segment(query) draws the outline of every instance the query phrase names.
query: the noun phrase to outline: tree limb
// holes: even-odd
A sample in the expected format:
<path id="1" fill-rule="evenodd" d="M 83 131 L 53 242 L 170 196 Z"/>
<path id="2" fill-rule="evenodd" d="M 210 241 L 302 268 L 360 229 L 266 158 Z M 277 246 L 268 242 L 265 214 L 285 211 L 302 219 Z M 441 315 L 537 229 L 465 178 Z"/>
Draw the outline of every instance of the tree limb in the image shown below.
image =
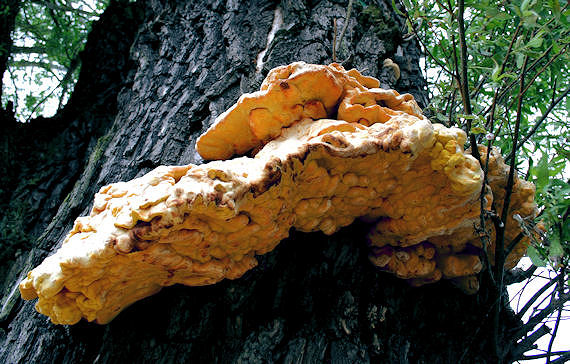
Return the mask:
<path id="1" fill-rule="evenodd" d="M 524 353 L 532 349 L 534 345 L 533 344 L 539 339 L 550 332 L 550 328 L 544 324 L 541 327 L 519 342 L 511 352 L 511 360 L 516 360 L 521 358 Z"/>
<path id="2" fill-rule="evenodd" d="M 31 54 L 35 53 L 40 54 L 47 54 L 47 48 L 43 46 L 19 47 L 21 46 L 12 46 L 11 51 L 13 52 L 11 53 L 27 54 Z"/>
<path id="3" fill-rule="evenodd" d="M 35 61 L 21 60 L 17 60 L 19 61 L 14 61 L 10 62 L 10 66 L 18 67 L 22 68 L 27 67 L 37 67 L 42 68 L 48 71 L 52 71 L 54 69 L 60 71 L 65 71 L 68 69 L 65 67 L 60 65 L 47 62 Z"/>
<path id="4" fill-rule="evenodd" d="M 551 301 L 551 303 L 537 314 L 529 319 L 527 323 L 521 326 L 513 335 L 513 339 L 516 340 L 524 336 L 525 334 L 549 315 L 560 307 L 562 307 L 570 298 L 570 293 L 565 293 L 567 294 L 560 295 L 558 299 Z"/>
<path id="5" fill-rule="evenodd" d="M 515 283 L 519 283 L 529 278 L 533 275 L 537 268 L 534 264 L 526 270 L 520 268 L 516 268 L 505 273 L 504 281 L 506 285 L 514 284 Z"/>
<path id="6" fill-rule="evenodd" d="M 99 16 L 99 14 L 86 11 L 83 10 L 78 8 L 74 8 L 70 6 L 60 5 L 46 1 L 42 0 L 32 0 L 33 3 L 40 5 L 52 10 L 68 12 L 74 13 L 78 15 L 81 15 L 89 17 L 95 17 Z"/>
<path id="7" fill-rule="evenodd" d="M 570 354 L 570 351 L 556 351 L 558 352 L 553 352 L 549 354 L 545 353 L 541 354 L 529 355 L 524 355 L 520 358 L 523 360 L 528 360 L 544 358 L 548 356 L 561 355 L 566 355 Z"/>

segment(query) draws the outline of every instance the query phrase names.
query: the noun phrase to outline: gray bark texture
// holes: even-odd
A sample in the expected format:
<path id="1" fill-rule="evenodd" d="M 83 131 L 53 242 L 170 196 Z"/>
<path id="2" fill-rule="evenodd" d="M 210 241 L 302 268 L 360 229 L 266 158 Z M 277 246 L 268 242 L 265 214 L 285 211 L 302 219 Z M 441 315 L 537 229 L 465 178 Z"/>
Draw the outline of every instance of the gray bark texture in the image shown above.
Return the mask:
<path id="1" fill-rule="evenodd" d="M 384 86 L 412 93 L 423 107 L 427 102 L 425 86 L 418 64 L 420 53 L 416 40 L 403 40 L 404 22 L 396 15 L 389 0 L 354 1 L 350 19 L 346 19 L 347 1 L 166 1 L 151 0 L 133 3 L 113 1 L 91 31 L 82 59 L 82 72 L 69 104 L 53 118 L 36 120 L 26 125 L 11 123 L 2 137 L 2 219 L 0 346 L 0 363 L 270 363 L 274 362 L 297 363 L 467 363 L 486 362 L 489 298 L 486 290 L 470 297 L 444 282 L 415 289 L 375 268 L 368 262 L 365 235 L 370 227 L 360 221 L 332 236 L 294 232 L 272 252 L 259 258 L 260 265 L 237 280 L 204 287 L 174 286 L 132 305 L 106 326 L 83 322 L 73 326 L 57 326 L 34 310 L 34 303 L 21 300 L 16 286 L 26 273 L 58 248 L 77 216 L 89 214 L 94 193 L 105 184 L 133 179 L 160 165 L 203 164 L 194 148 L 196 138 L 243 93 L 256 91 L 270 68 L 296 61 L 326 64 L 332 62 L 333 20 L 337 19 L 337 34 L 348 21 L 342 44 L 337 48 L 337 61 L 379 78 Z M 397 82 L 392 72 L 381 65 L 386 57 L 400 65 L 401 77 Z M 276 30 L 273 40 L 268 44 L 270 29 Z"/>

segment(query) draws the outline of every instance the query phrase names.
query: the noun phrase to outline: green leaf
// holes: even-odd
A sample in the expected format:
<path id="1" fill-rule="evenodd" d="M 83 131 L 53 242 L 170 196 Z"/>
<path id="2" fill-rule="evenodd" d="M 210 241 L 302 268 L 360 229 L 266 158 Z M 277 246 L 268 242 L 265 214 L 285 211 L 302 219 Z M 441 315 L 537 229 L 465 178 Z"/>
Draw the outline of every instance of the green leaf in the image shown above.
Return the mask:
<path id="1" fill-rule="evenodd" d="M 550 242 L 549 257 L 553 258 L 557 258 L 562 256 L 564 253 L 560 240 L 560 238 L 556 232 L 550 236 Z"/>
<path id="2" fill-rule="evenodd" d="M 560 5 L 559 0 L 549 0 L 548 2 L 552 11 L 555 16 L 556 20 L 560 19 L 561 9 Z"/>
<path id="3" fill-rule="evenodd" d="M 520 52 L 516 54 L 516 62 L 517 68 L 521 69 L 524 62 L 524 59 L 525 55 L 521 52 Z"/>
<path id="4" fill-rule="evenodd" d="M 500 67 L 496 60 L 493 57 L 492 60 L 494 64 L 494 67 L 491 76 L 492 81 L 497 82 L 498 82 L 499 79 Z"/>
<path id="5" fill-rule="evenodd" d="M 531 10 L 526 10 L 528 11 L 523 11 L 522 15 L 523 21 L 523 25 L 526 27 L 531 27 L 535 26 L 539 17 L 539 16 L 536 12 Z"/>
<path id="6" fill-rule="evenodd" d="M 538 267 L 545 267 L 546 265 L 545 261 L 544 260 L 539 253 L 533 246 L 529 246 L 527 250 L 527 254 L 528 256 L 531 260 L 534 265 Z"/>
<path id="7" fill-rule="evenodd" d="M 392 6 L 394 10 L 398 15 L 403 16 L 404 16 L 404 13 L 399 10 L 395 2 L 395 0 L 392 0 Z"/>
<path id="8" fill-rule="evenodd" d="M 486 133 L 486 129 L 482 127 L 478 126 L 475 126 L 471 128 L 471 133 L 474 134 L 481 134 Z"/>
<path id="9" fill-rule="evenodd" d="M 527 44 L 527 46 L 532 48 L 536 48 L 541 46 L 543 42 L 542 34 L 539 33 L 539 34 L 531 39 Z"/>
<path id="10" fill-rule="evenodd" d="M 474 120 L 478 117 L 474 115 L 458 114 L 457 113 L 457 117 L 462 118 L 468 120 Z"/>
<path id="11" fill-rule="evenodd" d="M 536 177 L 535 183 L 538 191 L 542 191 L 548 186 L 549 172 L 548 153 L 543 153 L 541 158 L 539 162 L 535 168 L 533 168 L 533 173 Z"/>

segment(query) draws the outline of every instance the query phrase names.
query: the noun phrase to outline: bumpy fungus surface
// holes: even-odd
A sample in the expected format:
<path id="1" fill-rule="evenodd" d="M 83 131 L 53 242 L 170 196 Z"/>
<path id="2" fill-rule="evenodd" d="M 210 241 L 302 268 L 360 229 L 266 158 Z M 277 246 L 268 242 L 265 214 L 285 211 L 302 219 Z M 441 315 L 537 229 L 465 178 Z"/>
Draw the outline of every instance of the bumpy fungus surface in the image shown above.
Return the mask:
<path id="1" fill-rule="evenodd" d="M 206 159 L 219 159 L 256 148 L 256 155 L 198 165 L 160 167 L 140 178 L 103 187 L 96 196 L 90 216 L 78 218 L 60 249 L 32 271 L 19 286 L 23 299 L 39 298 L 35 308 L 56 323 L 73 324 L 83 318 L 100 323 L 108 322 L 128 305 L 167 286 L 179 283 L 191 286 L 213 284 L 225 278 L 236 279 L 257 264 L 255 256 L 270 251 L 287 236 L 291 227 L 301 231 L 321 231 L 329 235 L 358 218 L 377 222 L 369 235 L 370 259 L 377 266 L 417 285 L 445 278 L 453 279 L 468 292 L 475 292 L 478 284 L 475 276 L 482 268 L 479 256 L 481 241 L 474 227 L 478 224 L 483 176 L 480 166 L 463 148 L 466 138 L 464 131 L 432 123 L 424 117 L 411 96 L 377 88 L 377 81 L 336 65 L 321 66 L 297 63 L 271 71 L 260 92 L 242 96 L 199 141 L 198 150 Z M 493 150 L 490 162 L 490 186 L 486 188 L 487 209 L 493 199 L 501 206 L 508 170 L 499 154 Z M 535 216 L 533 186 L 517 179 L 510 215 Z M 524 252 L 527 243 L 523 240 L 509 256 L 506 267 L 512 267 Z M 508 239 L 521 231 L 515 221 L 509 221 Z"/>

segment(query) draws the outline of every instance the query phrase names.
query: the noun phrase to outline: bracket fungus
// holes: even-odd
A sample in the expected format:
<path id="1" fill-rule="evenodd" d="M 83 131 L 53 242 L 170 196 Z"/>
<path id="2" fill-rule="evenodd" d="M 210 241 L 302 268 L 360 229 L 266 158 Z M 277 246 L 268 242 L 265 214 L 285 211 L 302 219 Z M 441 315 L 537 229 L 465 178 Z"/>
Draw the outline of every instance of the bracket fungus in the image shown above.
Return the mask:
<path id="1" fill-rule="evenodd" d="M 159 167 L 142 177 L 105 186 L 96 194 L 91 214 L 78 219 L 59 250 L 30 272 L 20 285 L 21 296 L 27 300 L 38 298 L 36 309 L 57 324 L 74 324 L 83 318 L 105 324 L 129 304 L 176 283 L 192 286 L 213 284 L 225 278 L 236 279 L 257 264 L 255 256 L 271 251 L 294 228 L 304 232 L 319 231 L 330 235 L 360 217 L 375 223 L 368 237 L 371 263 L 417 286 L 444 278 L 451 279 L 470 293 L 478 288 L 476 275 L 483 268 L 479 256 L 483 246 L 476 227 L 480 214 L 479 198 L 483 185 L 483 174 L 478 162 L 463 147 L 467 137 L 462 130 L 432 123 L 425 117 L 411 95 L 399 95 L 396 91 L 378 89 L 378 80 L 363 76 L 356 70 L 345 71 L 340 65 L 320 66 L 298 62 L 271 70 L 259 92 L 242 96 L 198 141 L 197 150 L 206 159 L 225 159 L 198 165 Z M 499 153 L 493 149 L 489 166 L 489 186 L 485 187 L 486 209 L 502 203 L 508 170 Z M 517 178 L 509 215 L 535 216 L 533 185 Z M 506 268 L 512 267 L 524 253 L 529 241 L 523 239 L 507 258 Z M 512 238 L 521 231 L 515 220 L 509 221 L 507 235 Z M 229 157 L 254 150 L 254 156 Z"/>

